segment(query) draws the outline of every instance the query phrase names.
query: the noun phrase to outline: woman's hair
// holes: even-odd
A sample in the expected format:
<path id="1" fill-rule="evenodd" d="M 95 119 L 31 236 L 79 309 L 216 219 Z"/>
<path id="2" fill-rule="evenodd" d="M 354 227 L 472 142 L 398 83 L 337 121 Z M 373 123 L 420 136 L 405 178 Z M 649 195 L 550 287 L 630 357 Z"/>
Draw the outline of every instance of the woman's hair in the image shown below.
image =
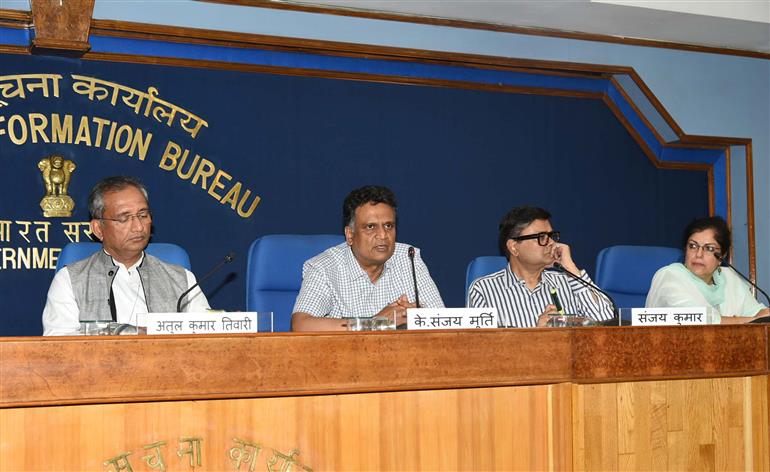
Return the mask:
<path id="1" fill-rule="evenodd" d="M 721 258 L 728 259 L 731 246 L 731 232 L 725 220 L 719 216 L 712 216 L 699 218 L 692 220 L 686 227 L 683 234 L 682 247 L 686 252 L 688 242 L 693 234 L 709 229 L 713 230 L 714 236 L 720 247 Z"/>

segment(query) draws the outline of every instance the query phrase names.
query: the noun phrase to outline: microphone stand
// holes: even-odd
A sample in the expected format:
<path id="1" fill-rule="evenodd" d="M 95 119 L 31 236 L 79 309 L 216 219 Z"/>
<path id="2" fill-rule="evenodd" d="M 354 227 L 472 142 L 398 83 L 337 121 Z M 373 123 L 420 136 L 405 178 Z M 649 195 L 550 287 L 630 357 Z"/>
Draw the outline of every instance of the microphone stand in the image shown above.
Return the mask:
<path id="1" fill-rule="evenodd" d="M 206 280 L 219 270 L 220 270 L 222 266 L 233 261 L 235 256 L 235 252 L 230 252 L 205 275 L 199 280 L 191 287 L 184 292 L 182 294 L 179 298 L 177 304 L 177 313 L 181 313 L 181 307 L 184 297 L 188 294 L 201 283 Z"/>
<path id="2" fill-rule="evenodd" d="M 761 289 L 758 285 L 753 282 L 741 272 L 734 267 L 721 253 L 714 253 L 714 257 L 718 259 L 722 263 L 723 263 L 732 269 L 752 286 L 757 290 L 762 293 L 767 300 L 770 307 L 770 298 L 766 292 Z"/>
<path id="3" fill-rule="evenodd" d="M 415 268 L 415 249 L 412 245 L 408 249 L 408 256 L 410 260 L 411 265 L 411 269 L 413 281 L 415 297 L 415 307 L 420 308 L 419 294 Z M 396 329 L 406 329 L 408 324 L 404 323 L 396 326 Z"/>
<path id="4" fill-rule="evenodd" d="M 612 306 L 613 316 L 618 318 L 618 322 L 617 326 L 622 326 L 622 320 L 620 316 L 620 310 L 612 297 L 602 289 L 596 285 L 586 281 L 579 276 L 564 268 L 564 266 L 557 262 L 554 262 L 553 268 L 566 274 L 588 288 L 596 290 L 605 296 Z M 608 327 L 613 325 L 604 325 Z M 606 320 L 607 322 L 612 320 Z"/>
<path id="5" fill-rule="evenodd" d="M 414 259 L 415 257 L 415 249 L 412 245 L 408 249 L 408 255 L 410 259 L 411 264 L 411 268 L 413 280 L 415 296 L 415 304 L 417 308 L 420 308 L 419 295 L 417 282 L 416 278 L 415 263 Z"/>

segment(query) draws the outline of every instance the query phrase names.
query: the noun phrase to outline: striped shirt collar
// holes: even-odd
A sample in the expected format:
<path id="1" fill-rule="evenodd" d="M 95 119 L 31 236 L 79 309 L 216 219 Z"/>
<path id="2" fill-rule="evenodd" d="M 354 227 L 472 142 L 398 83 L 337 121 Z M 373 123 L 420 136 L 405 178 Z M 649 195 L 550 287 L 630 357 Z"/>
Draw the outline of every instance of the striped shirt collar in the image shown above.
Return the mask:
<path id="1" fill-rule="evenodd" d="M 513 272 L 509 262 L 505 267 L 506 281 L 507 285 L 512 287 L 519 286 L 528 290 L 529 290 L 524 279 L 519 277 Z M 541 273 L 540 280 L 532 292 L 535 292 L 541 288 L 546 281 L 549 286 L 554 286 L 555 284 L 553 277 L 556 272 L 546 268 Z"/>

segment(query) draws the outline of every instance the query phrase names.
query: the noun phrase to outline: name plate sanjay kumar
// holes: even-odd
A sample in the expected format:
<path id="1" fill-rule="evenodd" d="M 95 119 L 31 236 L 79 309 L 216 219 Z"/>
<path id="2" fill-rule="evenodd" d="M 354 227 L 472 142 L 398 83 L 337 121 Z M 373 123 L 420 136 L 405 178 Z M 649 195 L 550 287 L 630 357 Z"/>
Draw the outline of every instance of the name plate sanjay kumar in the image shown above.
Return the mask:
<path id="1" fill-rule="evenodd" d="M 407 326 L 408 330 L 463 329 L 488 328 L 498 328 L 498 314 L 496 308 L 441 308 L 437 309 L 421 308 L 411 308 L 407 310 Z"/>
<path id="2" fill-rule="evenodd" d="M 632 316 L 632 326 L 665 326 L 688 325 L 703 325 L 708 324 L 706 311 L 706 307 L 679 307 L 675 308 L 669 307 L 667 308 L 632 308 L 631 312 Z"/>
<path id="3" fill-rule="evenodd" d="M 188 334 L 215 334 L 238 333 L 254 333 L 258 332 L 257 312 L 205 312 L 201 313 L 153 313 L 147 314 L 147 335 Z"/>

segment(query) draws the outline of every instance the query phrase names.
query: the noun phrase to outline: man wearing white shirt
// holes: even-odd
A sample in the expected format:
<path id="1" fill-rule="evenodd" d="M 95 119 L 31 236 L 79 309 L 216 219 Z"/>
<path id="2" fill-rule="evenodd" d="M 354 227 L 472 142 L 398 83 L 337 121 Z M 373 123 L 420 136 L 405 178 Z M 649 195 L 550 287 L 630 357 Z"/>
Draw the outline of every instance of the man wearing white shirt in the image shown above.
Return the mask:
<path id="1" fill-rule="evenodd" d="M 368 185 L 354 190 L 343 201 L 343 228 L 346 241 L 319 254 L 304 263 L 302 284 L 293 309 L 292 331 L 330 331 L 347 329 L 347 319 L 356 317 L 395 318 L 396 325 L 406 323 L 406 309 L 417 307 L 417 297 L 414 288 L 418 284 L 422 308 L 444 308 L 444 303 L 417 248 L 414 252 L 414 280 L 412 276 L 408 245 L 396 242 L 397 204 L 395 194 L 388 187 Z"/>
<path id="2" fill-rule="evenodd" d="M 87 258 L 66 266 L 55 275 L 49 290 L 43 314 L 44 335 L 69 335 L 78 333 L 81 321 L 109 320 L 139 326 L 144 325 L 144 314 L 151 312 L 175 312 L 178 297 L 196 282 L 191 272 L 178 265 L 166 263 L 155 257 L 144 253 L 151 235 L 152 216 L 149 207 L 147 189 L 134 178 L 118 176 L 106 178 L 96 184 L 89 197 L 89 210 L 91 214 L 91 231 L 102 243 L 102 250 Z M 210 307 L 201 289 L 197 288 L 184 298 L 182 305 L 183 311 L 204 311 Z"/>

